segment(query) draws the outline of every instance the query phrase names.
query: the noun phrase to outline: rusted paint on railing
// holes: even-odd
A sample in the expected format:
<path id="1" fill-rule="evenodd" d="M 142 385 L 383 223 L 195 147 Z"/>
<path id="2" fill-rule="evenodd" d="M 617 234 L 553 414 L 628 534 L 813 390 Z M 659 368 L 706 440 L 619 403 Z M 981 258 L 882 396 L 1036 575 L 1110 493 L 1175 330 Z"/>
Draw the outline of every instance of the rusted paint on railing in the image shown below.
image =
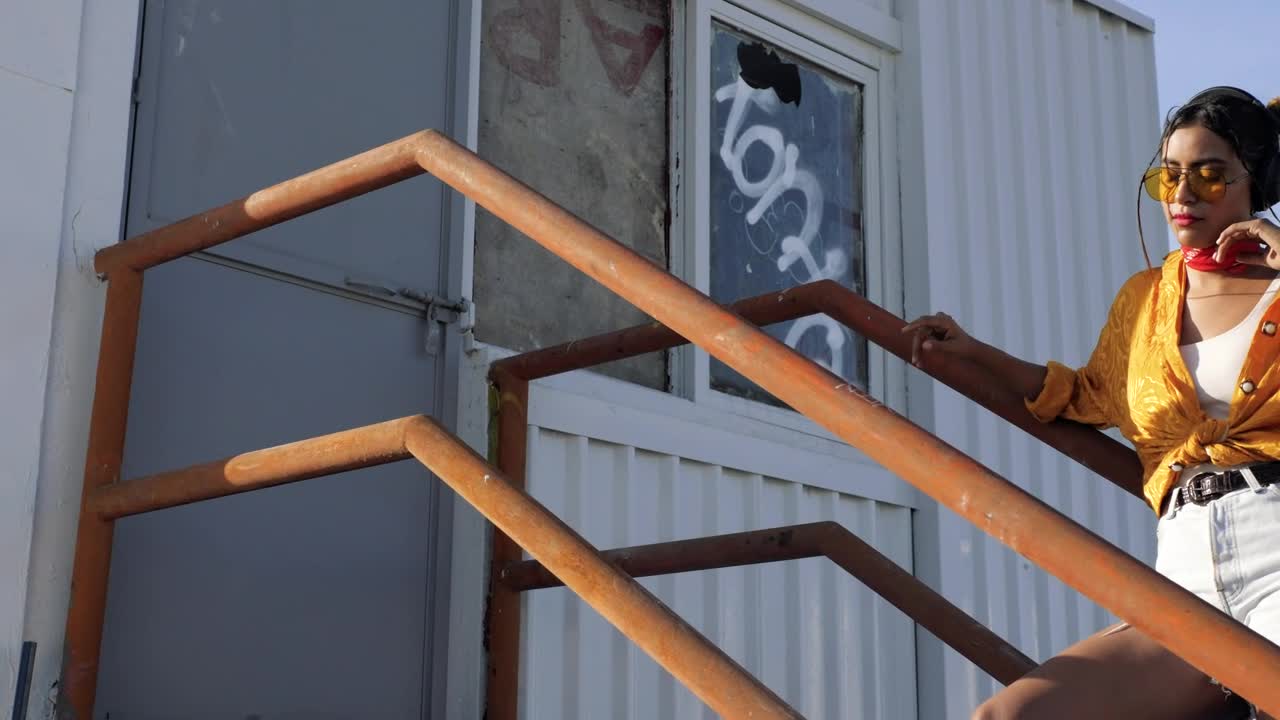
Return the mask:
<path id="1" fill-rule="evenodd" d="M 651 322 L 616 331 L 504 358 L 493 363 L 494 370 L 527 380 L 533 380 L 684 345 L 688 341 L 662 324 Z M 816 313 L 811 295 L 816 287 L 829 285 L 840 291 L 849 292 L 833 282 L 827 281 L 744 299 L 730 305 L 729 309 L 760 327 Z"/>
<path id="2" fill-rule="evenodd" d="M 397 432 L 395 422 L 335 436 L 252 453 L 172 473 L 164 473 L 103 491 L 91 464 L 104 454 L 93 448 L 112 445 L 111 433 L 119 433 L 118 451 L 110 475 L 117 478 L 129 392 L 128 377 L 118 380 L 109 353 L 104 353 L 99 368 L 99 396 L 115 398 L 120 418 L 94 411 L 98 442 L 91 441 L 90 464 L 81 510 L 81 539 L 73 576 L 79 578 L 68 617 L 67 651 L 70 662 L 63 683 L 64 693 L 75 694 L 75 701 L 63 703 L 63 711 L 84 718 L 92 717 L 110 545 L 110 519 L 400 459 L 406 451 L 402 444 L 380 445 Z M 118 298 L 137 284 L 143 270 L 196 251 L 200 251 L 424 172 L 415 156 L 436 133 L 427 130 L 254 193 L 246 197 L 99 251 L 94 267 L 111 280 Z M 796 717 L 794 712 L 700 636 L 678 623 L 667 628 L 679 638 L 678 645 L 705 664 L 694 673 L 673 668 L 683 661 L 668 653 L 656 659 L 680 678 L 713 707 L 722 711 L 760 713 L 762 717 Z M 500 589 L 490 611 L 507 608 L 498 626 L 513 625 L 515 642 L 505 654 L 499 649 L 495 659 L 518 661 L 518 596 Z M 645 609 L 653 620 L 668 610 L 648 606 L 657 600 L 632 597 L 630 613 Z M 521 557 L 519 548 L 499 537 L 495 545 L 503 562 Z M 137 307 L 133 312 L 134 332 L 127 345 L 130 372 L 136 336 Z M 647 637 L 632 638 L 652 651 L 656 642 Z M 120 317 L 108 303 L 108 329 Z M 515 686 L 510 687 L 509 704 L 514 710 Z M 75 600 L 98 598 L 96 603 Z"/>
<path id="3" fill-rule="evenodd" d="M 940 381 L 1100 476 L 1110 481 L 1145 504 L 1142 488 L 1143 471 L 1137 455 L 1133 450 L 1105 434 L 1085 425 L 1062 420 L 1042 424 L 1027 410 L 1023 398 L 1009 388 L 1005 380 L 967 361 L 926 355 L 922 369 Z M 911 338 L 901 332 L 905 323 L 898 317 L 853 292 L 829 280 L 812 284 L 806 294 L 816 311 L 824 313 L 909 363 L 911 352 Z"/>
<path id="4" fill-rule="evenodd" d="M 414 157 L 423 140 L 436 133 L 424 131 L 387 144 L 267 188 L 219 207 L 154 230 L 101 250 L 95 255 L 95 269 L 109 277 L 119 269 L 143 270 L 194 253 L 424 173 Z"/>
<path id="5" fill-rule="evenodd" d="M 496 469 L 430 419 L 422 418 L 406 434 L 406 448 L 461 496 L 485 515 L 493 524 L 551 570 L 582 599 L 668 671 L 714 711 L 728 718 L 796 718 L 800 715 L 637 582 L 601 557 L 599 551 Z"/>
<path id="6" fill-rule="evenodd" d="M 838 523 L 827 521 L 603 551 L 604 558 L 634 578 L 741 566 L 826 556 L 880 596 L 1001 683 L 1007 685 L 1037 667 L 1031 659 Z M 563 585 L 557 577 L 536 561 L 522 561 L 506 567 L 500 577 L 513 590 L 520 592 Z"/>
<path id="7" fill-rule="evenodd" d="M 94 492 L 118 482 L 123 454 L 142 294 L 142 274 L 134 271 L 116 272 L 107 289 L 88 442 L 64 640 L 64 652 L 57 707 L 59 718 L 91 719 L 95 698 L 112 547 L 114 523 L 88 510 Z"/>
<path id="8" fill-rule="evenodd" d="M 824 556 L 816 539 L 828 522 L 816 522 L 806 524 L 764 529 L 605 550 L 601 552 L 604 558 L 634 578 L 648 577 L 788 561 Z M 499 574 L 502 582 L 517 593 L 563 586 L 563 582 L 536 560 L 523 560 L 503 568 Z"/>
<path id="9" fill-rule="evenodd" d="M 119 484 L 110 495 L 98 495 L 99 502 L 121 515 L 149 512 L 187 502 L 246 492 L 412 457 L 416 458 L 515 542 L 565 580 L 568 586 L 714 710 L 725 717 L 796 718 L 800 715 L 643 588 L 640 584 L 601 558 L 599 552 L 555 516 L 429 417 L 412 416 L 169 472 Z M 91 509 L 82 515 L 97 518 Z"/>
<path id="10" fill-rule="evenodd" d="M 89 508 L 103 519 L 108 520 L 269 487 L 403 460 L 411 457 L 401 441 L 408 420 L 400 419 L 242 454 L 226 459 L 119 483 L 98 489 L 91 496 Z"/>
<path id="11" fill-rule="evenodd" d="M 1021 398 L 1007 388 L 1006 384 L 973 364 L 958 359 L 945 363 L 928 361 L 922 369 L 930 375 L 1121 488 L 1141 501 L 1142 468 L 1134 450 L 1093 428 L 1063 420 L 1047 423 L 1038 422 L 1027 410 Z M 759 327 L 818 313 L 826 314 L 904 360 L 910 360 L 910 338 L 901 333 L 904 321 L 832 280 L 824 280 L 735 302 L 726 309 Z M 679 346 L 688 341 L 659 323 L 650 323 L 505 358 L 494 363 L 495 368 L 516 377 L 532 380 Z"/>
<path id="12" fill-rule="evenodd" d="M 885 467 L 1147 634 L 1185 660 L 1274 714 L 1280 714 L 1280 647 L 1263 638 L 962 453 L 742 319 L 452 141 L 438 135 L 425 138 L 419 158 L 425 169 L 664 325 L 692 341 L 798 411 L 811 418 Z"/>
<path id="13" fill-rule="evenodd" d="M 521 547 L 501 530 L 494 529 L 491 540 L 489 582 L 486 603 L 484 633 L 487 652 L 487 672 L 485 716 L 487 720 L 516 720 L 518 716 L 518 701 L 521 628 L 521 604 L 519 594 L 500 581 L 500 570 L 523 558 Z M 497 466 L 515 487 L 525 489 L 526 482 L 529 382 L 498 369 L 491 369 L 490 377 L 497 394 Z"/>

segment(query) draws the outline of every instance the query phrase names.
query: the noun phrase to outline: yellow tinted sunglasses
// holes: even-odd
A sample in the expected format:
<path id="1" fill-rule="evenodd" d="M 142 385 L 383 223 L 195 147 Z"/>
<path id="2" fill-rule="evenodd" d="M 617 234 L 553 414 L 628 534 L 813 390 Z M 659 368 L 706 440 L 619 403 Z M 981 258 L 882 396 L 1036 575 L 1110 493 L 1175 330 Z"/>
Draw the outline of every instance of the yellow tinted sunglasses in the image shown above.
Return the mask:
<path id="1" fill-rule="evenodd" d="M 1160 166 L 1148 169 L 1143 177 L 1143 185 L 1147 193 L 1152 199 L 1166 203 L 1173 202 L 1182 179 L 1186 179 L 1191 190 L 1199 200 L 1211 203 L 1221 200 L 1228 186 L 1248 176 L 1247 171 L 1232 179 L 1227 179 L 1221 171 L 1211 166 L 1203 166 L 1188 168 L 1180 168 Z"/>

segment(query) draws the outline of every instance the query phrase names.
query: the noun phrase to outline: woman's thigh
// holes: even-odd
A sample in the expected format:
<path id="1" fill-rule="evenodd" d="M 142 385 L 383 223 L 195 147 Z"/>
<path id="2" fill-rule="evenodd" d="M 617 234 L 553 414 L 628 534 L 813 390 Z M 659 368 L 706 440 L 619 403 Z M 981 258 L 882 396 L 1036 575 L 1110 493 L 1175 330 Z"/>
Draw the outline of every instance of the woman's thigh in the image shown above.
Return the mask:
<path id="1" fill-rule="evenodd" d="M 1049 660 L 984 703 L 973 716 L 977 719 L 999 720 L 1029 718 L 1045 720 L 1089 718 L 1099 720 L 1114 718 L 1118 720 L 1201 720 L 1207 717 L 1226 717 L 1231 708 L 1223 692 L 1203 674 L 1130 626 L 1117 626 L 1087 638 Z"/>
<path id="2" fill-rule="evenodd" d="M 1280 644 L 1280 485 L 1272 485 L 1260 493 L 1244 492 L 1224 499 L 1224 508 L 1231 526 L 1229 553 L 1231 560 L 1220 572 L 1224 586 L 1229 590 L 1230 612 L 1239 620 L 1274 643 Z"/>

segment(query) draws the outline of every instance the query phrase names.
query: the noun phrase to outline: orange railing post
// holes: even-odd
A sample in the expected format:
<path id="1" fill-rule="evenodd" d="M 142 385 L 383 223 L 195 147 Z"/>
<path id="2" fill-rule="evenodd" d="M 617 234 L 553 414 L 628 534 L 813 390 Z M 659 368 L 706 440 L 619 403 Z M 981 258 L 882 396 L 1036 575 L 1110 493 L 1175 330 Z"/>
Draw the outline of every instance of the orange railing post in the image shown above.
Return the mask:
<path id="1" fill-rule="evenodd" d="M 491 538 L 490 571 L 484 629 L 487 650 L 486 717 L 490 720 L 516 720 L 518 714 L 521 602 L 519 594 L 500 581 L 502 569 L 522 559 L 521 547 L 503 532 L 495 530 Z M 526 482 L 529 382 L 495 368 L 490 375 L 497 397 L 497 466 L 515 487 L 525 489 Z"/>
<path id="2" fill-rule="evenodd" d="M 115 273 L 107 289 L 77 533 L 75 546 L 58 706 L 70 709 L 73 718 L 91 718 L 95 698 L 112 547 L 114 523 L 87 510 L 94 492 L 119 482 L 123 454 L 141 302 L 142 274 L 131 269 Z"/>

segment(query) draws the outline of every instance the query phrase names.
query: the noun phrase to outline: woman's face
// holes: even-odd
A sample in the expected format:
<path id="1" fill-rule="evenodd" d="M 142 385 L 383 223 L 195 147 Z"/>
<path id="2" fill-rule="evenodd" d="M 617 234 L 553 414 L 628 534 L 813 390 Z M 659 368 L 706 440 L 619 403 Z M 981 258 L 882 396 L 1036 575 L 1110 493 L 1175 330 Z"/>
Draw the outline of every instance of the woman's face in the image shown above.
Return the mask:
<path id="1" fill-rule="evenodd" d="M 1252 217 L 1250 201 L 1250 181 L 1240 160 L 1227 141 L 1215 133 L 1199 125 L 1178 128 L 1170 136 L 1164 148 L 1164 163 L 1166 167 L 1196 172 L 1205 167 L 1213 169 L 1227 180 L 1240 179 L 1225 186 L 1225 194 L 1219 199 L 1213 202 L 1197 196 L 1185 176 L 1179 181 L 1176 189 L 1163 205 L 1166 219 L 1180 244 L 1184 246 L 1202 248 L 1214 246 L 1222 231 L 1229 225 Z"/>

